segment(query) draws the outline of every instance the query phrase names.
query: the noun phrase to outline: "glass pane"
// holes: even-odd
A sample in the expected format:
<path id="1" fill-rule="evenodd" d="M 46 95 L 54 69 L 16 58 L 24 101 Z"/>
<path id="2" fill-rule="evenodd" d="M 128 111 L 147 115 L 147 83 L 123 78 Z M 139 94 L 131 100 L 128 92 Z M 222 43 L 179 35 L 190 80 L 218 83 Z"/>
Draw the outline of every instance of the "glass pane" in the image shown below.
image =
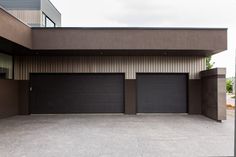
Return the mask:
<path id="1" fill-rule="evenodd" d="M 55 27 L 55 25 L 50 19 L 46 17 L 46 27 Z"/>
<path id="2" fill-rule="evenodd" d="M 12 79 L 13 65 L 12 56 L 0 53 L 0 79 Z"/>

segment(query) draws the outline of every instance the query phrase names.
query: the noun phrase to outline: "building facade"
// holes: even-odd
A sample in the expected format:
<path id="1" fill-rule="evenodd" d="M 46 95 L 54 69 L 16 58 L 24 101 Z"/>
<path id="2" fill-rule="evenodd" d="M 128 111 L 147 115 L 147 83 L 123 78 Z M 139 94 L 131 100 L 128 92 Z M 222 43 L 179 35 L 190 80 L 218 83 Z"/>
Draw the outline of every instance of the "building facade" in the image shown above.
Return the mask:
<path id="1" fill-rule="evenodd" d="M 61 25 L 61 15 L 60 13 L 49 0 L 4 0 L 0 0 L 0 6 L 1 6 L 7 10 L 7 11 L 32 27 L 60 27 Z"/>
<path id="2" fill-rule="evenodd" d="M 3 22 L 0 25 L 0 39 L 1 43 L 0 47 L 2 64 L 0 64 L 2 71 L 1 77 L 12 80 L 0 80 L 0 86 L 12 91 L 8 93 L 11 97 L 15 97 L 17 101 L 12 102 L 12 99 L 4 99 L 4 101 L 14 107 L 0 106 L 0 108 L 5 109 L 5 113 L 18 114 L 36 114 L 79 113 L 123 113 L 127 114 L 148 113 L 176 113 L 203 114 L 215 120 L 225 120 L 226 116 L 225 102 L 225 69 L 220 69 L 206 70 L 205 57 L 218 53 L 227 49 L 227 29 L 221 28 L 144 28 L 31 28 L 9 14 L 1 8 L 0 13 L 0 18 Z M 6 93 L 2 93 L 6 98 Z"/>

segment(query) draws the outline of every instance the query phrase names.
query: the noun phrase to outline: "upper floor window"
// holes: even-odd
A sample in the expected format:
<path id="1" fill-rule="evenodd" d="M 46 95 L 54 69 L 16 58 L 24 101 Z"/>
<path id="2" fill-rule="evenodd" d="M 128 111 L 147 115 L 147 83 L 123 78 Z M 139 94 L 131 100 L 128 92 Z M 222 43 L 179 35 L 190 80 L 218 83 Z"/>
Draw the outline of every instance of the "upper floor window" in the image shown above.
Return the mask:
<path id="1" fill-rule="evenodd" d="M 42 26 L 45 27 L 55 27 L 56 26 L 54 22 L 47 16 L 43 13 L 42 16 Z"/>

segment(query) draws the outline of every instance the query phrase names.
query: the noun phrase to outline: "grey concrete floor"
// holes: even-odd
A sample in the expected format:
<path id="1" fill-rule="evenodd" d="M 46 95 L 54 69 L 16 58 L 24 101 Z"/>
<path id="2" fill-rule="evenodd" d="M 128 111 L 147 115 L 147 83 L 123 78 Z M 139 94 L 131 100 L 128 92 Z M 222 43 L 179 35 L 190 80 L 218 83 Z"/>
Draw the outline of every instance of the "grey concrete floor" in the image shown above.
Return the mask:
<path id="1" fill-rule="evenodd" d="M 139 115 L 135 116 L 119 115 L 43 115 L 17 116 L 0 120 L 0 157 L 152 157 L 185 156 L 189 157 L 194 156 L 233 156 L 233 145 L 234 117 L 229 115 L 228 120 L 220 123 L 199 115 L 179 115 Z"/>

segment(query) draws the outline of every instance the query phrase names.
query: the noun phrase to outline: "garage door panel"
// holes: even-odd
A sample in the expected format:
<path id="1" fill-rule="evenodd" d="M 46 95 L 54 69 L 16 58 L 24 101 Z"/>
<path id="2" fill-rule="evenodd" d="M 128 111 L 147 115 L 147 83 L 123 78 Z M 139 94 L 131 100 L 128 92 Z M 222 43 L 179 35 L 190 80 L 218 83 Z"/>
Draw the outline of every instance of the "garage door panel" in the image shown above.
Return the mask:
<path id="1" fill-rule="evenodd" d="M 187 87 L 186 82 L 187 76 L 184 74 L 138 74 L 137 77 L 137 83 L 138 89 L 137 93 L 138 101 L 138 112 L 143 113 L 183 113 L 187 112 Z"/>
<path id="2" fill-rule="evenodd" d="M 32 104 L 31 107 L 31 112 L 34 113 L 120 113 L 124 112 L 123 89 L 123 81 L 124 77 L 123 74 L 76 74 L 72 75 L 68 74 L 58 74 L 54 75 L 32 74 L 31 77 L 31 82 L 33 89 L 31 99 Z"/>

